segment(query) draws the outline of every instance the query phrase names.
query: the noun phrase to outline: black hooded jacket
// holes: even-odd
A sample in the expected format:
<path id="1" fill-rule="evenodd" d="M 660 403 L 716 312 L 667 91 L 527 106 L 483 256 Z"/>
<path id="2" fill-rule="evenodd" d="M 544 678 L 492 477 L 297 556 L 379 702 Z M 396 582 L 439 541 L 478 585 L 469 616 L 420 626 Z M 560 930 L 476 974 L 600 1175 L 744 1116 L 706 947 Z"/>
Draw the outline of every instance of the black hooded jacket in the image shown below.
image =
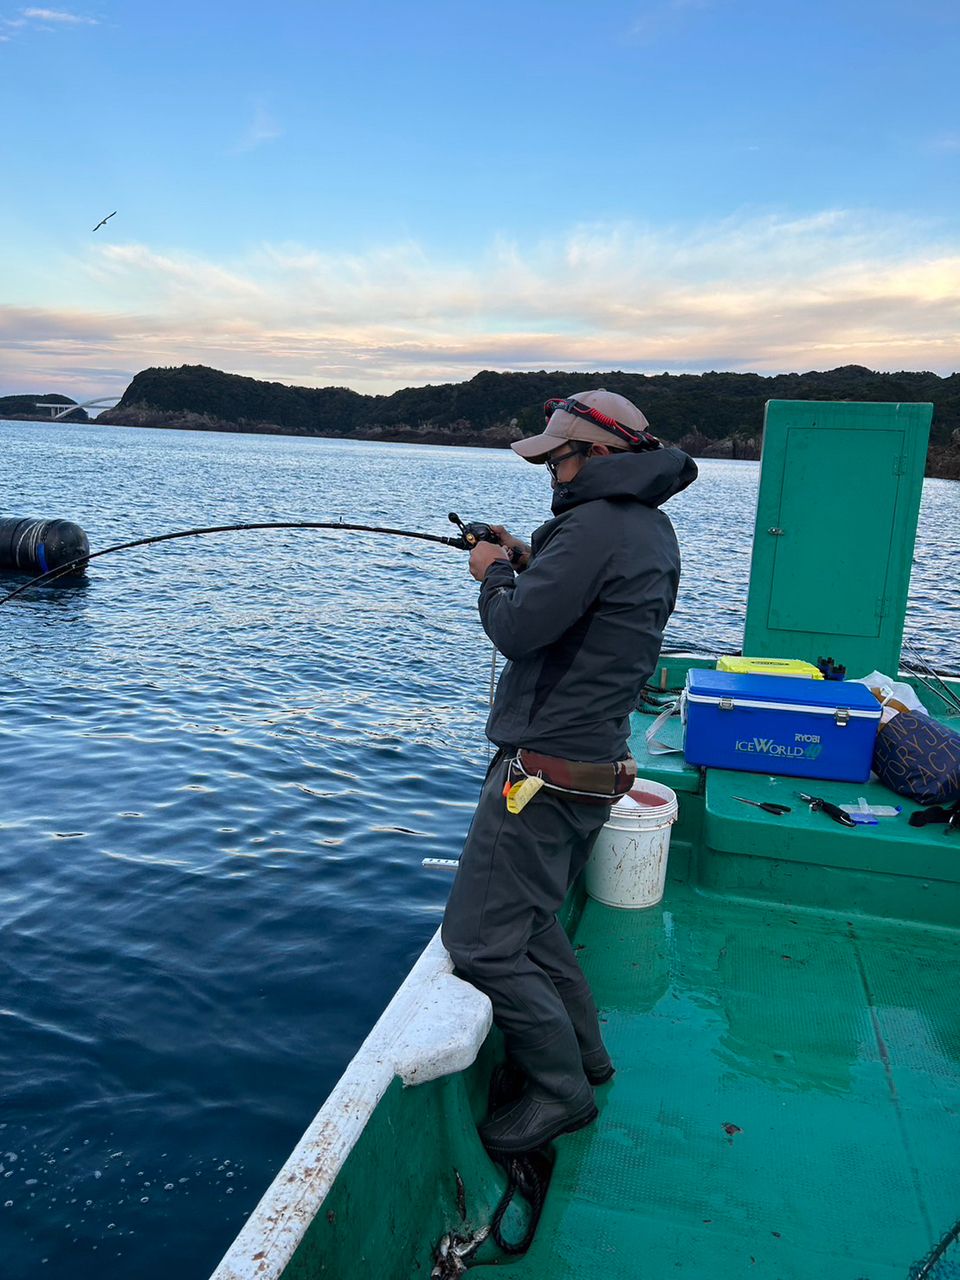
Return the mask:
<path id="1" fill-rule="evenodd" d="M 480 589 L 479 610 L 485 632 L 508 661 L 500 680 L 485 732 L 496 745 L 523 747 L 566 759 L 594 762 L 615 761 L 626 756 L 630 713 L 657 663 L 664 629 L 675 604 L 680 571 L 680 555 L 672 523 L 657 507 L 697 478 L 696 463 L 678 448 L 642 453 L 617 453 L 590 459 L 572 482 L 554 489 L 553 517 L 533 533 L 530 566 L 518 576 L 506 561 L 495 561 L 486 572 Z"/>

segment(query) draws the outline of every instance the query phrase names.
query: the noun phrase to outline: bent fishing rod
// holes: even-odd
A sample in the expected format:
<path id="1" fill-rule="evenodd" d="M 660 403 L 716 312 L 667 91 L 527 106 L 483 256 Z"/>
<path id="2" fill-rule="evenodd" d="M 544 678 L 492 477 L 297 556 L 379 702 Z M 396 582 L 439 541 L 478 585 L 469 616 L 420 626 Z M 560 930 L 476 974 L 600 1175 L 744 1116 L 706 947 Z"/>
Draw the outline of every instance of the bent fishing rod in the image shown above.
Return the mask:
<path id="1" fill-rule="evenodd" d="M 457 536 L 444 536 L 415 531 L 342 522 L 261 522 L 197 528 L 162 534 L 121 543 L 78 557 L 34 578 L 0 598 L 0 606 L 22 595 L 34 587 L 47 584 L 69 574 L 82 572 L 90 561 L 106 555 L 131 549 L 184 538 L 214 535 L 237 531 L 283 529 L 315 530 L 370 533 L 428 541 L 461 550 L 472 550 L 481 540 L 500 545 L 500 540 L 488 524 L 481 522 L 464 523 L 456 513 L 450 512 L 447 518 L 461 530 Z"/>

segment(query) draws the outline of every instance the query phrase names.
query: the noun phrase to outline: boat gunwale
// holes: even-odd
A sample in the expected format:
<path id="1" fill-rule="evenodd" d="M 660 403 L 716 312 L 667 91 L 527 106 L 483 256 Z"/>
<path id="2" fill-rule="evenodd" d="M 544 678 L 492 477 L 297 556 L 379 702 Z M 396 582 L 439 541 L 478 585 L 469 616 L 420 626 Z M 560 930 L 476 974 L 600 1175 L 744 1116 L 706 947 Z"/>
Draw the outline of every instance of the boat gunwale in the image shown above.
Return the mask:
<path id="1" fill-rule="evenodd" d="M 397 1075 L 411 1087 L 470 1066 L 492 1027 L 492 1011 L 488 997 L 453 975 L 453 963 L 442 944 L 438 928 L 279 1171 L 211 1276 L 209 1280 L 278 1280 L 290 1263 L 381 1100 Z M 441 1055 L 424 1053 L 422 1039 L 424 1010 L 436 1017 L 446 1014 L 455 1021 L 455 1045 L 448 1036 Z"/>

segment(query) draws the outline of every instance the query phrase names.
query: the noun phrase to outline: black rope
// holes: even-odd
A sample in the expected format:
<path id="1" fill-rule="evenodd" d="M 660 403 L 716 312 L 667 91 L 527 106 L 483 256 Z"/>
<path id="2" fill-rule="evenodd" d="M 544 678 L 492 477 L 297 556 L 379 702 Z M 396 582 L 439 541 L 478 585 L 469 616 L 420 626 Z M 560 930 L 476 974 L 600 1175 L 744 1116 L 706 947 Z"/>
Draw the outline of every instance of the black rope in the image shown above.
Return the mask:
<path id="1" fill-rule="evenodd" d="M 448 537 L 398 529 L 345 523 L 341 522 L 277 522 L 249 523 L 199 528 L 153 536 L 119 544 L 74 559 L 29 581 L 0 599 L 1 605 L 21 595 L 33 587 L 53 581 L 102 556 L 129 549 L 182 538 L 249 530 L 280 529 L 305 529 L 376 533 L 428 541 L 461 549 L 465 546 L 461 537 Z"/>
<path id="2" fill-rule="evenodd" d="M 941 1261 L 952 1244 L 960 1240 L 960 1220 L 953 1227 L 941 1240 L 926 1260 L 914 1274 L 911 1280 L 924 1280 L 931 1275 L 935 1266 Z"/>
<path id="3" fill-rule="evenodd" d="M 510 1157 L 494 1157 L 507 1171 L 507 1184 L 492 1218 L 490 1233 L 502 1251 L 511 1256 L 517 1256 L 527 1251 L 533 1239 L 542 1211 L 552 1171 L 552 1155 L 545 1147 Z M 517 1100 L 522 1095 L 526 1082 L 526 1075 L 515 1063 L 508 1059 L 496 1066 L 492 1072 L 488 1094 L 488 1109 L 490 1113 Z M 530 1214 L 523 1237 L 518 1241 L 510 1241 L 503 1234 L 502 1227 L 503 1219 L 518 1193 L 528 1202 Z"/>
<path id="4" fill-rule="evenodd" d="M 550 1158 L 543 1149 L 512 1156 L 505 1165 L 508 1179 L 506 1188 L 494 1213 L 491 1225 L 491 1234 L 502 1251 L 511 1257 L 526 1253 L 532 1243 L 543 1209 L 552 1169 Z M 503 1236 L 502 1220 L 518 1192 L 527 1201 L 530 1211 L 526 1229 L 520 1240 L 512 1241 Z"/>

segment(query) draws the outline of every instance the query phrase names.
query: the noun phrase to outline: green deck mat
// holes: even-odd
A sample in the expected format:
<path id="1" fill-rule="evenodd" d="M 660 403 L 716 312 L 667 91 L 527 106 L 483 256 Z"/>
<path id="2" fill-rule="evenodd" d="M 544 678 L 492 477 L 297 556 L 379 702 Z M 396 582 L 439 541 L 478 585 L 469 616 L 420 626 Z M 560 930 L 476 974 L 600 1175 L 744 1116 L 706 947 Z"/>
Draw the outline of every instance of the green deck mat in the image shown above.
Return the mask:
<path id="1" fill-rule="evenodd" d="M 535 1242 L 525 1258 L 494 1268 L 501 1280 L 613 1280 L 687 1275 L 703 1280 L 758 1276 L 768 1280 L 908 1280 L 960 1218 L 960 934 L 948 930 L 834 918 L 719 900 L 672 883 L 664 906 L 630 913 L 587 903 L 575 940 L 605 1019 L 605 1035 L 619 1072 L 598 1094 L 602 1115 L 590 1129 L 558 1139 L 554 1178 Z M 929 1275 L 938 1279 L 959 1274 L 960 1246 L 953 1245 Z"/>

